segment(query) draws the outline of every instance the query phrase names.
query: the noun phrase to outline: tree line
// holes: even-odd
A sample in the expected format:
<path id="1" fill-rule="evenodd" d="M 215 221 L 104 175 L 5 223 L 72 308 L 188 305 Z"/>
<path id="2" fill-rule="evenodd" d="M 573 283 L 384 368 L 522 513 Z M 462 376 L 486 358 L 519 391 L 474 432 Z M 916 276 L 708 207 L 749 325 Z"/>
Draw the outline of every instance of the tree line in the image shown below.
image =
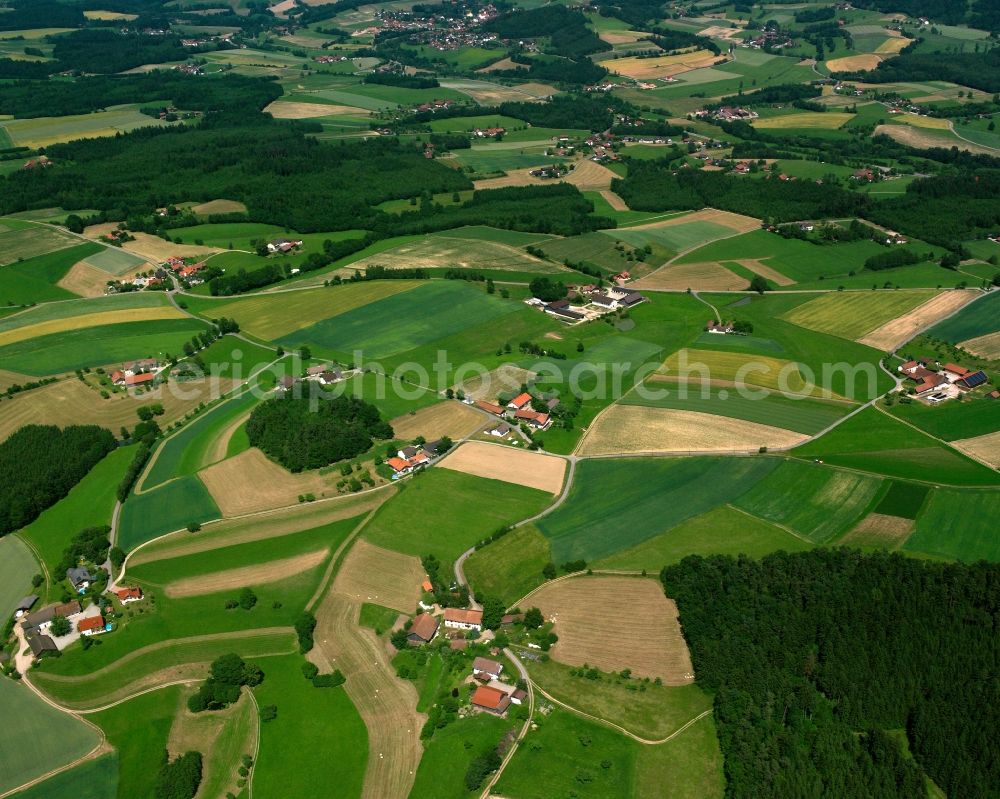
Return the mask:
<path id="1" fill-rule="evenodd" d="M 728 797 L 836 796 L 841 797 L 909 797 L 926 795 L 924 772 L 949 796 L 979 799 L 994 796 L 1000 776 L 1000 688 L 1000 638 L 995 630 L 1000 613 L 1000 566 L 986 563 L 944 564 L 884 553 L 865 555 L 848 549 L 773 554 L 758 562 L 747 558 L 690 556 L 660 574 L 668 596 L 676 599 L 699 685 L 714 694 L 715 719 L 725 763 Z M 903 730 L 916 762 L 909 759 L 886 731 Z"/>

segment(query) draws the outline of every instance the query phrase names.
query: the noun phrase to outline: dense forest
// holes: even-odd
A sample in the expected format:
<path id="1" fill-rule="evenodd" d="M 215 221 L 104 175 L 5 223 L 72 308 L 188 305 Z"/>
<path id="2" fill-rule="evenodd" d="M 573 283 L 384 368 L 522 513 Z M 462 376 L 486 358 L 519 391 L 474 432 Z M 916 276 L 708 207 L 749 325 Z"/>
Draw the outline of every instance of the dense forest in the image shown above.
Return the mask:
<path id="1" fill-rule="evenodd" d="M 495 33 L 505 39 L 532 39 L 542 37 L 548 38 L 548 43 L 542 51 L 570 59 L 576 59 L 595 53 L 612 49 L 611 45 L 600 39 L 586 24 L 586 19 L 579 10 L 571 10 L 562 5 L 554 4 L 523 11 L 515 11 L 490 21 L 482 26 L 484 30 Z"/>
<path id="2" fill-rule="evenodd" d="M 550 101 L 544 103 L 530 102 L 505 102 L 500 105 L 499 110 L 501 114 L 521 119 L 536 127 L 583 129 L 597 132 L 607 130 L 614 122 L 614 112 L 638 111 L 631 104 L 611 96 L 588 94 L 567 94 L 554 96 Z"/>
<path id="3" fill-rule="evenodd" d="M 837 76 L 844 80 L 857 80 L 875 83 L 932 81 L 947 81 L 993 93 L 1000 92 L 1000 47 L 995 47 L 985 52 L 937 53 L 922 53 L 908 52 L 880 63 L 876 69 L 867 72 L 841 73 Z"/>
<path id="4" fill-rule="evenodd" d="M 976 799 L 995 797 L 1000 778 L 1000 690 L 1000 564 L 948 564 L 916 560 L 893 554 L 864 555 L 845 549 L 771 555 L 758 562 L 744 557 L 689 557 L 661 573 L 667 594 L 677 601 L 698 684 L 715 694 L 715 716 L 725 763 L 728 796 L 785 799 L 792 797 L 925 797 L 921 769 L 949 796 Z M 908 759 L 894 738 L 904 733 L 916 762 Z"/>
<path id="5" fill-rule="evenodd" d="M 24 118 L 81 114 L 101 110 L 112 105 L 168 100 L 181 110 L 205 112 L 244 109 L 260 110 L 280 96 L 283 90 L 274 79 L 253 78 L 230 74 L 221 77 L 191 76 L 172 71 L 154 71 L 149 73 L 86 77 L 71 81 L 24 81 L 0 84 L 0 113 Z"/>
<path id="6" fill-rule="evenodd" d="M 31 522 L 44 510 L 65 496 L 90 470 L 94 465 L 116 447 L 115 437 L 108 431 L 96 426 L 72 426 L 61 429 L 55 426 L 27 425 L 19 429 L 0 444 L 0 473 L 4 476 L 0 483 L 0 536 L 16 530 Z"/>
<path id="7" fill-rule="evenodd" d="M 245 426 L 250 444 L 259 448 L 266 454 L 293 472 L 322 467 L 337 461 L 352 458 L 365 452 L 372 447 L 374 439 L 390 439 L 393 434 L 391 426 L 381 418 L 376 407 L 356 398 L 340 396 L 318 401 L 308 397 L 283 397 L 262 403 L 253 410 Z"/>
<path id="8" fill-rule="evenodd" d="M 136 34 L 122 34 L 112 30 L 95 28 L 76 31 L 56 38 L 53 54 L 60 70 L 77 70 L 82 72 L 105 74 L 123 71 L 144 65 L 184 60 L 192 53 L 192 49 L 183 47 L 179 36 L 173 35 L 153 37 Z"/>

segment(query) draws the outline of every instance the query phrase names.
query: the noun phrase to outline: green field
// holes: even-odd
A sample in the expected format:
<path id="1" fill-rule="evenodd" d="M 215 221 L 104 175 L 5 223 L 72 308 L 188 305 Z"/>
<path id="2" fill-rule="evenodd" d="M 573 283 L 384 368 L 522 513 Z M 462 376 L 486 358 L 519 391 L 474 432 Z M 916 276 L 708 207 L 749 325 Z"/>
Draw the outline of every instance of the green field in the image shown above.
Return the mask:
<path id="1" fill-rule="evenodd" d="M 363 531 L 363 537 L 376 545 L 414 556 L 433 554 L 442 562 L 442 574 L 450 573 L 451 562 L 472 545 L 492 534 L 499 528 L 537 513 L 552 501 L 552 496 L 542 491 L 499 481 L 476 477 L 447 470 L 433 469 L 408 482 L 394 499 L 382 506 Z"/>
<path id="2" fill-rule="evenodd" d="M 577 799 L 603 799 L 632 796 L 635 785 L 635 766 L 638 744 L 603 726 L 582 719 L 564 710 L 555 709 L 546 717 L 537 718 L 538 729 L 532 732 L 529 741 L 518 749 L 495 788 L 496 793 L 521 799 L 546 799 L 566 795 L 565 786 L 572 786 Z"/>
<path id="3" fill-rule="evenodd" d="M 169 300 L 163 292 L 131 292 L 87 299 L 76 299 L 64 302 L 43 304 L 28 309 L 20 313 L 0 320 L 0 332 L 11 330 L 52 320 L 65 319 L 99 313 L 140 308 L 160 308 L 169 305 Z"/>
<path id="4" fill-rule="evenodd" d="M 760 557 L 778 550 L 793 552 L 808 549 L 810 544 L 780 527 L 728 506 L 721 506 L 686 521 L 633 547 L 596 561 L 594 567 L 604 569 L 645 570 L 650 574 L 656 574 L 665 566 L 678 562 L 688 555 L 745 555 L 751 557 Z"/>
<path id="5" fill-rule="evenodd" d="M 20 599 L 33 591 L 38 593 L 40 589 L 31 589 L 31 578 L 39 572 L 38 564 L 29 548 L 17 537 L 8 535 L 0 538 L 0 618 L 7 619 Z"/>
<path id="6" fill-rule="evenodd" d="M 635 246 L 643 246 L 647 244 L 659 244 L 666 249 L 675 252 L 682 252 L 721 239 L 731 237 L 735 234 L 731 228 L 707 221 L 693 221 L 660 228 L 653 228 L 638 230 L 623 229 L 605 233 Z"/>
<path id="7" fill-rule="evenodd" d="M 659 799 L 662 785 L 669 785 L 671 799 L 721 799 L 725 793 L 724 765 L 713 716 L 707 716 L 696 723 L 679 736 L 661 745 L 640 747 L 637 756 L 637 799 Z"/>
<path id="8" fill-rule="evenodd" d="M 181 352 L 183 344 L 190 340 L 192 336 L 205 330 L 204 324 L 192 319 L 163 319 L 94 326 L 66 333 L 54 333 L 20 341 L 0 347 L 0 361 L 8 368 L 25 374 L 38 376 L 58 374 L 82 368 L 108 364 L 136 358 L 149 357 L 165 360 L 168 354 Z"/>
<path id="9" fill-rule="evenodd" d="M 882 481 L 876 477 L 795 461 L 784 461 L 775 471 L 734 502 L 736 507 L 772 523 L 789 528 L 818 545 L 828 542 L 849 528 L 868 510 L 880 488 Z"/>
<path id="10" fill-rule="evenodd" d="M 245 379 L 253 372 L 274 360 L 277 356 L 274 350 L 231 336 L 224 336 L 197 353 L 198 361 L 204 365 L 204 373 L 218 378 L 241 380 Z"/>
<path id="11" fill-rule="evenodd" d="M 254 790 L 262 797 L 315 795 L 319 785 L 336 786 L 336 794 L 347 799 L 360 796 L 369 752 L 367 731 L 361 718 L 343 689 L 318 689 L 302 677 L 301 666 L 304 661 L 299 655 L 265 658 L 259 662 L 265 673 L 265 681 L 253 691 L 259 706 L 277 705 L 277 719 L 261 724 L 259 753 L 254 771 Z"/>
<path id="12" fill-rule="evenodd" d="M 581 461 L 578 465 L 574 482 L 566 502 L 551 514 L 538 520 L 537 527 L 549 538 L 556 564 L 578 559 L 593 560 L 604 558 L 637 545 L 684 521 L 739 497 L 778 466 L 778 460 L 770 458 L 707 458 L 666 459 L 632 458 Z"/>
<path id="13" fill-rule="evenodd" d="M 916 291 L 887 293 L 871 292 L 859 292 L 828 294 L 815 298 L 784 315 L 785 319 L 799 326 L 849 339 L 857 339 L 885 323 L 902 315 L 930 299 L 934 294 Z"/>
<path id="14" fill-rule="evenodd" d="M 79 245 L 80 239 L 64 231 L 45 225 L 5 217 L 0 220 L 0 265 L 9 264 L 22 259 L 29 259 L 44 254 Z M 0 128 L 5 123 L 0 122 Z"/>
<path id="15" fill-rule="evenodd" d="M 524 307 L 489 295 L 482 290 L 463 281 L 435 282 L 421 285 L 410 291 L 379 300 L 297 331 L 278 340 L 286 349 L 307 344 L 319 350 L 345 355 L 353 362 L 352 353 L 360 351 L 369 358 L 380 358 L 400 353 L 460 332 L 474 324 L 497 320 Z"/>
<path id="16" fill-rule="evenodd" d="M 76 262 L 99 251 L 102 247 L 94 243 L 85 243 L 79 245 L 32 257 L 0 267 L 0 304 L 12 303 L 16 305 L 70 299 L 77 295 L 56 285 Z"/>
<path id="17" fill-rule="evenodd" d="M 911 519 L 916 519 L 930 490 L 929 486 L 913 483 L 891 481 L 888 489 L 875 508 L 876 513 Z"/>
<path id="18" fill-rule="evenodd" d="M 19 532 L 37 551 L 55 581 L 61 581 L 66 575 L 55 574 L 55 570 L 71 537 L 81 530 L 91 526 L 109 525 L 116 500 L 115 491 L 135 453 L 135 447 L 122 447 L 106 456 L 60 501 L 46 510 L 33 522 Z"/>
<path id="19" fill-rule="evenodd" d="M 102 247 L 99 251 L 85 258 L 87 263 L 113 275 L 120 276 L 146 263 L 146 259 L 125 250 L 113 247 Z"/>
<path id="20" fill-rule="evenodd" d="M 1000 330 L 1000 292 L 996 291 L 964 308 L 961 312 L 941 322 L 927 331 L 927 335 L 952 343 L 956 343 Z"/>
<path id="21" fill-rule="evenodd" d="M 121 799 L 152 795 L 174 717 L 180 707 L 181 686 L 170 686 L 136 698 L 91 716 L 91 720 L 103 729 L 110 744 L 116 748 L 118 755 L 118 785 L 117 796 Z"/>
<path id="22" fill-rule="evenodd" d="M 793 453 L 804 458 L 817 458 L 833 464 L 894 477 L 961 486 L 995 485 L 1000 483 L 1000 475 L 915 429 L 897 422 L 891 416 L 870 407 L 820 438 L 798 447 Z"/>
<path id="23" fill-rule="evenodd" d="M 40 147 L 76 139 L 110 136 L 144 127 L 160 127 L 170 124 L 140 113 L 137 106 L 118 106 L 108 110 L 76 115 L 9 120 L 0 123 L 16 146 Z"/>
<path id="24" fill-rule="evenodd" d="M 937 488 L 933 490 L 917 521 L 916 530 L 903 545 L 903 550 L 968 562 L 984 559 L 993 562 L 1000 561 L 1000 538 L 996 533 L 996 521 L 1000 506 L 1000 491 L 978 491 Z"/>
<path id="25" fill-rule="evenodd" d="M 476 595 L 498 597 L 510 606 L 543 581 L 542 569 L 552 560 L 548 541 L 533 525 L 524 525 L 515 529 L 498 540 L 477 551 L 466 560 L 464 569 L 467 580 Z"/>
<path id="26" fill-rule="evenodd" d="M 507 230 L 485 226 L 466 226 L 428 235 L 432 238 L 439 237 L 460 239 L 474 241 L 486 241 L 520 247 L 547 241 L 556 241 L 555 237 L 545 234 Z"/>
<path id="27" fill-rule="evenodd" d="M 168 532 L 181 529 L 193 522 L 200 523 L 220 517 L 220 512 L 202 482 L 194 475 L 178 478 L 141 494 L 133 494 L 126 500 L 121 514 L 118 541 L 119 547 L 128 551 L 146 541 Z"/>
<path id="28" fill-rule="evenodd" d="M 616 242 L 627 240 L 624 230 L 617 229 L 607 233 L 596 232 L 545 242 L 541 247 L 548 258 L 560 263 L 567 260 L 577 263 L 586 263 L 612 273 L 617 273 L 630 268 L 633 262 L 626 259 L 626 252 L 631 249 L 616 250 Z M 636 244 L 630 241 L 633 246 L 644 246 L 645 240 Z M 668 257 L 668 253 L 663 253 L 663 261 Z"/>
<path id="29" fill-rule="evenodd" d="M 806 398 L 796 399 L 769 392 L 762 398 L 744 397 L 731 390 L 706 388 L 704 393 L 698 386 L 677 385 L 690 389 L 687 397 L 681 397 L 677 386 L 660 383 L 646 383 L 647 390 L 669 391 L 668 395 L 661 398 L 645 398 L 638 396 L 636 392 L 631 393 L 622 400 L 623 404 L 676 409 L 711 414 L 773 426 L 807 434 L 816 434 L 848 413 L 854 407 L 846 403 Z"/>
<path id="30" fill-rule="evenodd" d="M 544 147 L 533 145 L 525 145 L 521 150 L 486 146 L 456 151 L 455 159 L 462 167 L 472 167 L 476 173 L 488 174 L 518 169 L 523 169 L 564 162 L 565 158 L 544 155 Z"/>
<path id="31" fill-rule="evenodd" d="M 25 685 L 6 679 L 0 679 L 0 705 L 4 710 L 4 723 L 0 738 L 0 791 L 6 792 L 86 754 L 100 743 L 100 738 L 93 728 L 44 702 Z"/>
<path id="32" fill-rule="evenodd" d="M 119 762 L 117 753 L 110 753 L 83 763 L 13 795 L 13 799 L 49 799 L 60 796 L 71 795 L 76 799 L 113 799 L 117 795 Z"/>
<path id="33" fill-rule="evenodd" d="M 975 437 L 1000 430 L 1000 403 L 982 398 L 974 398 L 963 402 L 951 401 L 935 406 L 930 406 L 917 402 L 906 404 L 896 403 L 888 409 L 893 415 L 912 424 L 931 435 L 949 441 Z"/>
<path id="34" fill-rule="evenodd" d="M 479 793 L 466 791 L 464 776 L 470 762 L 480 755 L 496 747 L 503 735 L 511 726 L 508 721 L 484 713 L 474 715 L 435 731 L 434 736 L 427 744 L 419 765 L 409 799 L 468 799 Z"/>

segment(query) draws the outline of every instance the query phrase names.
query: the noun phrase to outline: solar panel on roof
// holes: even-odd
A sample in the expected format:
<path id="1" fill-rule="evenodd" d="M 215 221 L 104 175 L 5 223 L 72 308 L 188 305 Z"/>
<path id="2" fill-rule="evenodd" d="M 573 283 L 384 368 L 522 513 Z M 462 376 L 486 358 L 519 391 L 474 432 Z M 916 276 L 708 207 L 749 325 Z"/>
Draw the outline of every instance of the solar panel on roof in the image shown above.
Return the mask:
<path id="1" fill-rule="evenodd" d="M 987 382 L 987 376 L 983 371 L 979 371 L 965 377 L 963 381 L 970 389 L 981 385 Z"/>

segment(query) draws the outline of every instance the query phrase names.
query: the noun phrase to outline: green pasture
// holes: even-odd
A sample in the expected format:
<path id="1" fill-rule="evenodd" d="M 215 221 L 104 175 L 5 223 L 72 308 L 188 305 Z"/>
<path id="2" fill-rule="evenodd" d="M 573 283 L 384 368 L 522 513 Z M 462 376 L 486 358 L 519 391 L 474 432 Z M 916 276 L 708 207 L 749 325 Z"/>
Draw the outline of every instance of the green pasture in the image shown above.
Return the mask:
<path id="1" fill-rule="evenodd" d="M 512 246 L 519 247 L 550 241 L 554 241 L 556 237 L 546 234 L 499 229 L 486 226 L 465 226 L 428 235 L 432 238 L 452 238 L 473 241 L 484 241 Z"/>
<path id="2" fill-rule="evenodd" d="M 638 799 L 653 799 L 658 796 L 662 785 L 670 785 L 672 799 L 721 799 L 725 793 L 724 765 L 713 716 L 709 715 L 701 719 L 677 737 L 666 743 L 654 746 L 643 746 L 638 749 L 636 775 Z"/>
<path id="3" fill-rule="evenodd" d="M 49 375 L 142 357 L 153 357 L 164 361 L 169 353 L 181 353 L 183 344 L 196 334 L 205 331 L 205 325 L 191 319 L 165 319 L 102 325 L 75 330 L 68 334 L 64 332 L 54 333 L 16 342 L 0 347 L 0 360 L 7 368 L 29 375 Z"/>
<path id="4" fill-rule="evenodd" d="M 833 469 L 817 464 L 786 460 L 766 478 L 733 503 L 736 508 L 788 529 L 816 544 L 822 544 L 832 540 L 859 520 L 870 508 L 882 484 L 881 478 L 843 470 Z"/>
<path id="5" fill-rule="evenodd" d="M 638 744 L 606 727 L 583 719 L 561 709 L 554 709 L 548 716 L 536 718 L 538 728 L 530 733 L 530 738 L 519 748 L 503 773 L 495 789 L 498 794 L 526 799 L 551 799 L 564 793 L 565 786 L 572 785 L 577 799 L 602 799 L 633 796 L 635 782 L 635 766 Z M 607 760 L 608 768 L 602 765 Z"/>
<path id="6" fill-rule="evenodd" d="M 259 369 L 275 360 L 277 356 L 274 350 L 228 335 L 214 342 L 208 347 L 198 352 L 196 358 L 203 366 L 204 374 L 224 379 L 244 380 Z"/>
<path id="7" fill-rule="evenodd" d="M 875 507 L 874 512 L 909 519 L 916 519 L 930 490 L 928 486 L 920 484 L 896 481 L 890 481 L 888 489 Z"/>
<path id="8" fill-rule="evenodd" d="M 666 249 L 673 252 L 682 252 L 721 239 L 734 236 L 734 230 L 719 224 L 703 221 L 693 221 L 660 228 L 650 228 L 639 230 L 622 230 L 604 231 L 605 235 L 613 236 L 635 246 L 640 247 L 646 244 L 659 244 Z"/>
<path id="9" fill-rule="evenodd" d="M 675 732 L 688 721 L 712 706 L 712 698 L 695 684 L 676 686 L 649 685 L 642 691 L 628 690 L 635 687 L 633 681 L 624 679 L 616 674 L 602 674 L 596 681 L 582 675 L 574 676 L 572 668 L 552 660 L 544 662 L 526 661 L 532 681 L 557 699 L 590 715 L 612 722 L 641 737 L 654 740 L 661 739 Z"/>
<path id="10" fill-rule="evenodd" d="M 169 299 L 161 292 L 131 292 L 86 299 L 74 299 L 66 302 L 52 303 L 35 306 L 15 315 L 0 320 L 0 333 L 17 328 L 53 320 L 70 318 L 105 312 L 138 308 L 159 308 L 169 304 Z"/>
<path id="11" fill-rule="evenodd" d="M 76 262 L 99 251 L 102 247 L 94 243 L 84 243 L 53 252 L 0 266 L 0 304 L 11 304 L 18 305 L 75 298 L 73 293 L 56 285 Z"/>
<path id="12" fill-rule="evenodd" d="M 668 459 L 632 458 L 589 460 L 579 462 L 568 500 L 552 513 L 537 520 L 536 525 L 549 540 L 556 564 L 579 559 L 598 560 L 635 546 L 686 520 L 739 497 L 778 466 L 778 460 L 770 458 L 741 458 L 733 459 L 701 457 Z"/>
<path id="13" fill-rule="evenodd" d="M 615 273 L 632 268 L 634 262 L 627 259 L 626 254 L 636 247 L 645 246 L 645 239 L 638 242 L 630 240 L 627 235 L 630 231 L 616 229 L 608 232 L 594 232 L 545 242 L 540 246 L 549 259 L 561 263 L 565 260 L 587 264 L 601 269 L 608 273 Z M 587 280 L 587 275 L 580 275 L 580 280 Z M 619 242 L 627 242 L 628 246 L 620 245 Z M 664 252 L 664 261 L 668 254 Z M 619 251 L 618 246 L 623 246 Z"/>
<path id="14" fill-rule="evenodd" d="M 40 591 L 31 587 L 31 579 L 39 570 L 37 561 L 28 547 L 16 536 L 9 535 L 0 538 L 0 618 L 8 619 L 19 600 L 30 593 Z"/>
<path id="15" fill-rule="evenodd" d="M 301 666 L 304 661 L 299 655 L 265 658 L 259 664 L 265 672 L 265 679 L 254 691 L 258 706 L 277 705 L 278 713 L 274 720 L 261 724 L 259 752 L 254 770 L 254 789 L 261 796 L 314 796 L 319 785 L 336 786 L 336 795 L 351 799 L 361 795 L 367 759 L 369 755 L 367 730 L 358 712 L 343 689 L 318 689 L 302 677 Z"/>
<path id="16" fill-rule="evenodd" d="M 118 545 L 127 552 L 142 543 L 163 534 L 184 528 L 191 522 L 201 523 L 220 516 L 220 512 L 203 484 L 196 476 L 188 475 L 173 480 L 141 494 L 132 494 L 123 506 L 119 526 Z"/>
<path id="17" fill-rule="evenodd" d="M 112 247 L 103 247 L 98 251 L 86 257 L 85 262 L 115 276 L 120 276 L 146 263 L 145 259 L 125 250 Z"/>
<path id="18" fill-rule="evenodd" d="M 467 132 L 477 129 L 484 129 L 502 127 L 508 130 L 526 125 L 522 120 L 498 114 L 489 114 L 487 115 L 432 120 L 427 124 L 435 133 L 448 132 Z"/>
<path id="19" fill-rule="evenodd" d="M 510 722 L 483 712 L 466 718 L 435 731 L 431 740 L 425 743 L 425 749 L 408 799 L 468 799 L 476 794 L 466 789 L 464 778 L 466 770 L 473 759 L 495 748 L 511 726 Z"/>
<path id="20" fill-rule="evenodd" d="M 6 792 L 85 755 L 100 743 L 99 735 L 89 726 L 43 701 L 25 685 L 3 678 L 0 682 L 0 705 L 4 710 L 4 722 L 0 737 L 0 791 Z"/>
<path id="21" fill-rule="evenodd" d="M 516 528 L 499 539 L 473 553 L 465 562 L 464 569 L 468 582 L 476 595 L 500 598 L 510 607 L 544 580 L 542 570 L 552 559 L 548 540 L 532 525 L 524 525 Z"/>
<path id="22" fill-rule="evenodd" d="M 434 282 L 421 285 L 411 291 L 382 299 L 282 337 L 279 342 L 289 349 L 306 344 L 330 353 L 348 355 L 361 350 L 368 358 L 379 358 L 396 354 L 460 332 L 476 323 L 499 319 L 518 310 L 519 306 L 511 301 L 505 301 L 463 281 Z"/>
<path id="23" fill-rule="evenodd" d="M 743 396 L 734 390 L 716 389 L 706 385 L 704 389 L 686 384 L 670 384 L 645 382 L 644 393 L 667 393 L 662 397 L 642 397 L 633 391 L 622 400 L 623 404 L 676 409 L 711 414 L 763 424 L 814 435 L 847 414 L 853 407 L 845 403 L 807 398 L 793 399 L 776 392 L 768 392 L 762 397 Z"/>
<path id="24" fill-rule="evenodd" d="M 1000 506 L 1000 491 L 966 490 L 938 488 L 932 490 L 928 501 L 917 520 L 916 529 L 903 545 L 903 550 L 968 562 L 984 559 L 993 562 L 1000 561 L 1000 539 L 996 534 L 996 521 Z"/>
<path id="25" fill-rule="evenodd" d="M 595 568 L 638 571 L 645 570 L 650 574 L 656 574 L 665 566 L 678 562 L 688 555 L 744 555 L 757 558 L 778 550 L 794 552 L 810 548 L 810 543 L 780 527 L 749 514 L 724 505 L 685 521 L 633 547 L 600 559 L 594 563 Z"/>
<path id="26" fill-rule="evenodd" d="M 874 408 L 868 408 L 821 437 L 795 449 L 794 453 L 802 458 L 819 459 L 832 464 L 893 477 L 953 485 L 984 486 L 1000 484 L 1000 475 L 942 443 Z"/>
<path id="27" fill-rule="evenodd" d="M 933 407 L 917 402 L 905 404 L 896 403 L 887 409 L 896 417 L 912 424 L 931 435 L 948 441 L 952 441 L 980 436 L 1000 430 L 1000 402 L 979 397 L 973 397 L 961 402 L 952 400 Z"/>
<path id="28" fill-rule="evenodd" d="M 112 513 L 116 500 L 116 490 L 137 449 L 133 446 L 118 448 L 98 462 L 88 474 L 61 500 L 47 509 L 34 521 L 17 533 L 36 550 L 56 583 L 66 576 L 54 572 L 71 538 L 82 529 L 95 526 L 110 525 Z"/>
<path id="29" fill-rule="evenodd" d="M 171 229 L 169 233 L 172 239 L 179 239 L 186 244 L 194 244 L 197 240 L 208 246 L 218 247 L 226 249 L 253 250 L 252 241 L 257 239 L 298 238 L 298 234 L 288 229 L 275 225 L 253 222 L 228 222 L 226 223 L 207 223 L 193 226 Z"/>
<path id="30" fill-rule="evenodd" d="M 137 105 L 126 105 L 86 114 L 7 120 L 0 123 L 15 145 L 35 148 L 78 139 L 111 136 L 145 127 L 164 127 L 172 124 L 140 113 Z"/>
<path id="31" fill-rule="evenodd" d="M 473 71 L 507 55 L 507 49 L 497 48 L 465 47 L 454 50 L 441 51 L 425 45 L 416 48 L 410 47 L 404 48 L 408 50 L 415 50 L 422 56 L 437 61 L 442 61 L 456 69 Z"/>
<path id="32" fill-rule="evenodd" d="M 247 392 L 238 397 L 225 401 L 202 413 L 169 438 L 165 440 L 155 453 L 152 461 L 139 487 L 143 494 L 134 494 L 131 499 L 141 498 L 145 492 L 156 488 L 176 477 L 193 475 L 211 463 L 210 455 L 217 437 L 237 418 L 251 409 L 258 402 L 252 392 Z"/>
<path id="33" fill-rule="evenodd" d="M 119 763 L 118 754 L 113 752 L 94 759 L 88 760 L 73 768 L 55 775 L 23 791 L 13 794 L 12 799 L 48 799 L 59 796 L 72 795 L 76 799 L 113 799 L 117 795 Z"/>
<path id="34" fill-rule="evenodd" d="M 1000 291 L 994 291 L 966 307 L 959 313 L 939 323 L 927 331 L 927 335 L 953 344 L 1000 330 Z"/>
<path id="35" fill-rule="evenodd" d="M 869 292 L 858 292 L 827 294 L 815 298 L 784 315 L 785 319 L 801 327 L 853 340 L 861 337 L 889 321 L 903 315 L 935 296 L 930 292 L 909 291 L 889 293 Z"/>
<path id="36" fill-rule="evenodd" d="M 0 220 L 0 265 L 10 264 L 23 259 L 29 259 L 41 255 L 79 245 L 80 239 L 64 231 L 51 227 L 9 217 L 5 217 Z M 0 122 L 0 126 L 6 123 Z"/>
<path id="37" fill-rule="evenodd" d="M 392 628 L 396 620 L 400 615 L 399 611 L 376 604 L 366 602 L 361 605 L 358 622 L 358 626 L 370 628 L 375 631 L 376 635 L 380 635 Z"/>
<path id="38" fill-rule="evenodd" d="M 390 420 L 435 404 L 443 399 L 435 391 L 418 388 L 412 385 L 403 385 L 389 376 L 374 371 L 354 375 L 343 382 L 335 385 L 334 395 L 352 396 L 366 401 L 376 406 L 384 419 Z"/>
<path id="39" fill-rule="evenodd" d="M 127 797 L 152 796 L 174 717 L 181 707 L 182 686 L 169 686 L 135 698 L 88 717 L 104 731 L 110 744 L 115 747 L 118 756 L 117 795 L 123 799 Z M 109 795 L 99 799 L 112 799 Z"/>
<path id="40" fill-rule="evenodd" d="M 565 158 L 544 155 L 544 146 L 538 145 L 531 146 L 527 145 L 520 149 L 502 148 L 485 145 L 455 152 L 455 159 L 462 167 L 472 167 L 477 173 L 489 174 L 511 170 L 529 168 L 564 162 Z"/>
<path id="41" fill-rule="evenodd" d="M 493 534 L 496 530 L 537 513 L 552 501 L 552 495 L 539 490 L 442 469 L 432 469 L 401 486 L 400 494 L 381 507 L 363 531 L 363 537 L 375 545 L 418 557 L 433 553 L 442 563 L 442 574 L 450 573 L 452 561 L 477 542 Z"/>

